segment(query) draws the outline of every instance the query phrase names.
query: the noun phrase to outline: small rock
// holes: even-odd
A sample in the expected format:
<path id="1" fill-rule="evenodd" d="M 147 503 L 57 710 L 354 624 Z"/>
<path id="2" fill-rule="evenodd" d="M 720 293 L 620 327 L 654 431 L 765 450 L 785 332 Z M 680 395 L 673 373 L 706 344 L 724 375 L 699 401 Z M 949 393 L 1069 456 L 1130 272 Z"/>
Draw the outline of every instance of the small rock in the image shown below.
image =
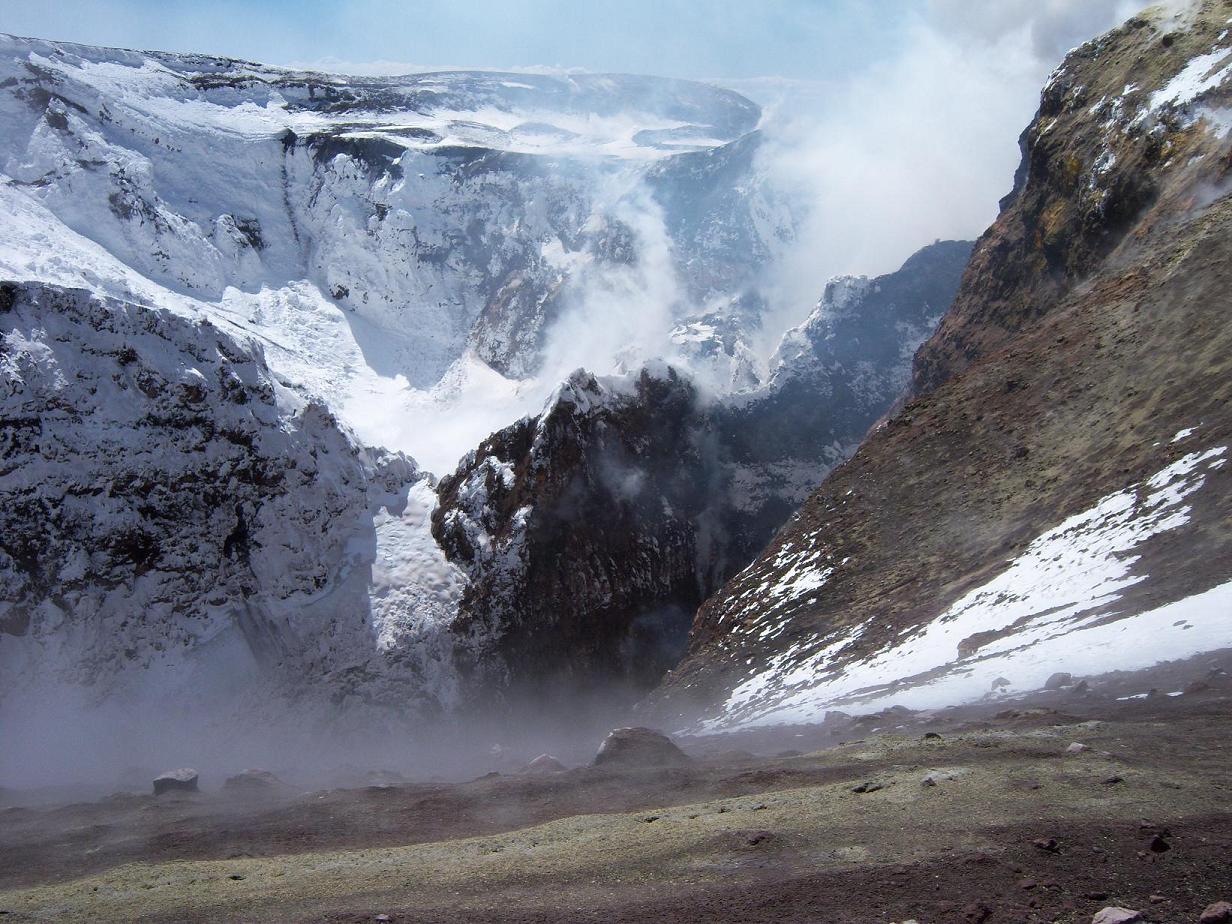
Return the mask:
<path id="1" fill-rule="evenodd" d="M 606 737 L 593 761 L 593 766 L 628 767 L 682 767 L 693 763 L 667 736 L 650 729 L 641 727 L 617 728 Z"/>
<path id="2" fill-rule="evenodd" d="M 1018 884 L 1021 889 L 1028 890 L 1033 890 L 1038 886 L 1038 882 L 1035 879 L 1022 879 Z"/>
<path id="3" fill-rule="evenodd" d="M 1070 685 L 1073 681 L 1072 674 L 1067 672 L 1056 672 L 1047 679 L 1044 686 L 1045 690 L 1057 690 Z"/>
<path id="4" fill-rule="evenodd" d="M 1225 901 L 1219 901 L 1208 906 L 1202 913 L 1199 918 L 1199 924 L 1222 924 L 1232 921 L 1232 903 Z"/>
<path id="5" fill-rule="evenodd" d="M 1165 852 L 1171 849 L 1171 845 L 1159 834 L 1155 834 L 1149 845 L 1150 851 L 1157 853 Z"/>
<path id="6" fill-rule="evenodd" d="M 1116 906 L 1110 906 L 1102 909 L 1093 916 L 1091 924 L 1129 924 L 1143 920 L 1140 912 Z"/>
<path id="7" fill-rule="evenodd" d="M 873 781 L 867 781 L 851 789 L 852 793 L 862 794 L 875 792 L 884 788 L 883 784 Z"/>
<path id="8" fill-rule="evenodd" d="M 931 774 L 922 779 L 921 784 L 927 787 L 934 787 L 937 785 L 937 781 L 935 777 Z"/>
<path id="9" fill-rule="evenodd" d="M 224 790 L 237 795 L 266 795 L 287 787 L 275 774 L 268 771 L 259 769 L 247 769 L 238 774 L 228 778 L 224 783 Z"/>
<path id="10" fill-rule="evenodd" d="M 1114 775 L 1106 778 L 1102 781 L 1102 785 L 1115 785 L 1124 782 L 1124 778 L 1118 775 Z"/>
<path id="11" fill-rule="evenodd" d="M 523 768 L 523 773 L 531 775 L 545 775 L 564 772 L 568 769 L 554 756 L 545 753 L 536 757 Z"/>
<path id="12" fill-rule="evenodd" d="M 922 740 L 941 740 L 942 736 L 938 733 L 929 731 L 922 736 Z"/>
<path id="13" fill-rule="evenodd" d="M 750 834 L 746 839 L 747 844 L 751 846 L 755 846 L 774 839 L 774 833 L 767 831 L 758 831 Z"/>
<path id="14" fill-rule="evenodd" d="M 374 917 L 375 922 L 382 922 L 382 924 L 385 924 L 385 922 L 389 922 L 393 919 L 387 914 L 379 914 Z"/>
<path id="15" fill-rule="evenodd" d="M 242 875 L 236 874 L 231 874 L 228 878 L 234 881 L 240 881 L 245 879 L 246 877 Z"/>
<path id="16" fill-rule="evenodd" d="M 181 768 L 162 773 L 153 780 L 153 789 L 155 796 L 170 791 L 198 791 L 198 773 L 195 769 L 187 768 Z"/>
<path id="17" fill-rule="evenodd" d="M 1165 896 L 1157 894 L 1153 894 L 1149 896 L 1149 901 L 1154 904 L 1164 903 L 1169 900 Z"/>
<path id="18" fill-rule="evenodd" d="M 1008 679 L 1003 677 L 998 677 L 992 681 L 991 689 L 996 690 L 1001 688 L 1010 686 L 1012 682 Z"/>
<path id="19" fill-rule="evenodd" d="M 1059 853 L 1061 849 L 1059 843 L 1053 838 L 1038 838 L 1032 841 L 1034 847 L 1045 852 L 1054 853 Z"/>
<path id="20" fill-rule="evenodd" d="M 1089 749 L 1087 745 L 1078 742 L 1074 742 L 1067 746 L 1064 753 L 1071 755 L 1081 754 Z"/>

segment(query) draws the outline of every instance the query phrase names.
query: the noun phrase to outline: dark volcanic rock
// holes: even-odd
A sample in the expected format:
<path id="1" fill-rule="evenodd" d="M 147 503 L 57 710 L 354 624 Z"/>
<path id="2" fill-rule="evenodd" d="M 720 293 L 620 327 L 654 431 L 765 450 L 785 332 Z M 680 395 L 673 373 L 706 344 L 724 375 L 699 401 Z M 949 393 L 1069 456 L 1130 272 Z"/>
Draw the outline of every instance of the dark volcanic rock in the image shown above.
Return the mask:
<path id="1" fill-rule="evenodd" d="M 594 766 L 617 768 L 671 767 L 688 766 L 692 761 L 668 737 L 651 729 L 639 727 L 628 727 L 613 730 L 603 742 L 593 762 Z"/>
<path id="2" fill-rule="evenodd" d="M 917 252 L 898 272 L 874 279 L 846 277 L 831 284 L 807 323 L 785 336 L 770 383 L 758 391 L 718 401 L 703 401 L 693 383 L 668 366 L 645 368 L 631 383 L 576 372 L 542 413 L 491 435 L 441 484 L 432 530 L 451 560 L 471 575 L 455 629 L 479 642 L 483 653 L 471 667 L 490 682 L 546 696 L 563 684 L 582 691 L 614 682 L 645 690 L 679 659 L 696 606 L 748 562 L 828 471 L 900 395 L 908 380 L 910 351 L 927 335 L 956 289 L 970 244 L 943 241 Z"/>
<path id="3" fill-rule="evenodd" d="M 198 772 L 190 768 L 182 768 L 175 770 L 167 771 L 161 774 L 153 780 L 153 791 L 155 795 L 178 791 L 194 792 L 198 791 Z"/>

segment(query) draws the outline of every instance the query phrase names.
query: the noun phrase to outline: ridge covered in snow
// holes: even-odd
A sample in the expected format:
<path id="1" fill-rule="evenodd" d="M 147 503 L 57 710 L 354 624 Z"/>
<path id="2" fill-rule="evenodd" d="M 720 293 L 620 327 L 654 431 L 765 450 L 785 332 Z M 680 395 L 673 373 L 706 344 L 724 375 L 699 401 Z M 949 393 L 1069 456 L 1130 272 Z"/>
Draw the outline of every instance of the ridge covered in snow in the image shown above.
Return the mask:
<path id="1" fill-rule="evenodd" d="M 443 472 L 494 426 L 490 419 L 450 438 L 447 423 L 498 394 L 505 421 L 535 410 L 557 378 L 578 365 L 630 363 L 627 331 L 644 329 L 635 359 L 670 349 L 669 331 L 677 319 L 745 291 L 791 234 L 795 221 L 781 196 L 756 171 L 758 107 L 733 92 L 685 81 L 617 75 L 555 75 L 443 72 L 387 78 L 346 78 L 207 56 L 127 51 L 0 36 L 0 196 L 12 223 L 0 249 L 0 276 L 81 287 L 127 299 L 136 294 L 213 318 L 264 341 L 273 371 L 327 403 L 370 442 L 405 450 Z M 417 424 L 390 426 L 398 412 Z M 423 438 L 440 424 L 443 437 Z"/>

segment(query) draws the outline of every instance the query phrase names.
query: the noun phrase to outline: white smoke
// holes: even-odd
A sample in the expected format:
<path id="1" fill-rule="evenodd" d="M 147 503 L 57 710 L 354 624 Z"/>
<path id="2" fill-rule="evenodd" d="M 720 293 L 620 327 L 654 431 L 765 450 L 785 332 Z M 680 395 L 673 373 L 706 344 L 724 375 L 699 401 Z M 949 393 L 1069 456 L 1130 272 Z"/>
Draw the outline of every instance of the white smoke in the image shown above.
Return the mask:
<path id="1" fill-rule="evenodd" d="M 811 206 L 809 223 L 799 236 L 799 244 L 769 280 L 780 317 L 771 328 L 799 322 L 830 276 L 847 273 L 872 275 L 893 271 L 914 251 L 936 239 L 976 238 L 996 216 L 998 200 L 1009 191 L 1019 158 L 1018 138 L 1036 110 L 1041 86 L 1067 50 L 1109 29 L 1133 12 L 1134 5 L 1121 0 L 1013 0 L 991 4 L 969 0 L 932 0 L 925 14 L 909 23 L 900 52 L 842 80 L 819 84 L 783 81 L 733 83 L 766 104 L 764 127 L 769 139 L 762 168 Z"/>

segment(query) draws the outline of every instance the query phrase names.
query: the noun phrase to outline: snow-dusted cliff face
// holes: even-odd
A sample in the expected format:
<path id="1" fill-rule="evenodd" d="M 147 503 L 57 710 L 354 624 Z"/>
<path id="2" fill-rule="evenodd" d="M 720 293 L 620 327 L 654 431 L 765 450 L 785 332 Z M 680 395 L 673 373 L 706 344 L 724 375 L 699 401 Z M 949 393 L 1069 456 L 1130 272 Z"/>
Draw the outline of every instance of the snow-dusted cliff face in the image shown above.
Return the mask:
<path id="1" fill-rule="evenodd" d="M 258 347 L 235 340 L 207 321 L 189 319 L 166 310 L 51 286 L 3 282 L 0 289 L 0 698 L 6 711 L 34 702 L 56 687 L 80 689 L 88 702 L 130 696 L 203 704 L 219 698 L 255 710 L 260 692 L 305 698 L 362 699 L 430 711 L 451 705 L 455 691 L 446 629 L 461 577 L 431 543 L 427 518 L 435 501 L 429 484 L 406 457 L 359 447 L 320 403 L 306 401 L 273 378 Z"/>
<path id="2" fill-rule="evenodd" d="M 836 469 L 755 560 L 699 609 L 687 655 L 655 700 L 668 714 L 700 717 L 708 727 L 820 720 L 828 709 L 871 712 L 893 704 L 929 708 L 1040 688 L 1052 671 L 1083 673 L 1135 669 L 1232 645 L 1232 378 L 1229 374 L 1228 267 L 1232 258 L 1229 112 L 1232 107 L 1232 5 L 1224 0 L 1177 9 L 1160 7 L 1073 51 L 1044 88 L 1039 115 L 1023 135 L 1023 164 L 1000 216 L 976 245 L 952 308 L 914 359 L 915 394 Z"/>
<path id="3" fill-rule="evenodd" d="M 794 217 L 756 168 L 758 108 L 735 93 L 689 82 L 625 76 L 438 73 L 392 78 L 342 78 L 204 56 L 119 51 L 2 36 L 0 45 L 0 185 L 48 241 L 76 235 L 102 248 L 106 268 L 58 258 L 27 233 L 5 243 L 0 269 L 7 278 L 36 278 L 126 295 L 131 273 L 265 339 L 271 367 L 314 389 L 370 441 L 405 449 L 443 470 L 488 430 L 460 436 L 443 447 L 389 423 L 393 408 L 413 417 L 471 397 L 487 383 L 536 375 L 552 352 L 553 374 L 582 365 L 626 363 L 668 350 L 674 324 L 743 293 L 793 232 Z M 555 382 L 525 391 L 502 385 L 509 419 L 534 408 Z"/>

